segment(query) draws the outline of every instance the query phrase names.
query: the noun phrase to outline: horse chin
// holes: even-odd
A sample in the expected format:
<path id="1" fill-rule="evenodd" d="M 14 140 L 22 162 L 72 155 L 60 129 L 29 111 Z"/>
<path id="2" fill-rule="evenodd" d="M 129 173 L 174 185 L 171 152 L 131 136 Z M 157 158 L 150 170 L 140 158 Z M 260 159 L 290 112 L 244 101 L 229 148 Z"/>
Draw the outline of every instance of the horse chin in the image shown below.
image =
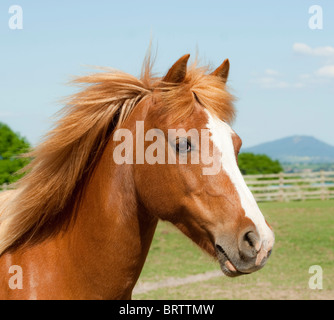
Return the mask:
<path id="1" fill-rule="evenodd" d="M 231 263 L 226 254 L 223 250 L 215 249 L 213 245 L 208 241 L 205 245 L 203 243 L 199 245 L 199 246 L 211 256 L 219 262 L 223 274 L 229 277 L 236 277 L 238 276 L 248 274 L 238 271 L 232 263 Z"/>
<path id="2" fill-rule="evenodd" d="M 231 264 L 229 260 L 227 260 L 224 262 L 220 261 L 219 260 L 221 269 L 224 274 L 225 275 L 229 277 L 237 277 L 245 274 L 235 269 L 235 267 Z"/>
<path id="3" fill-rule="evenodd" d="M 223 249 L 218 247 L 216 250 L 216 256 L 219 262 L 221 269 L 224 274 L 225 275 L 229 277 L 236 277 L 241 275 L 248 274 L 246 273 L 240 272 L 231 262 L 229 259 L 229 258 Z"/>

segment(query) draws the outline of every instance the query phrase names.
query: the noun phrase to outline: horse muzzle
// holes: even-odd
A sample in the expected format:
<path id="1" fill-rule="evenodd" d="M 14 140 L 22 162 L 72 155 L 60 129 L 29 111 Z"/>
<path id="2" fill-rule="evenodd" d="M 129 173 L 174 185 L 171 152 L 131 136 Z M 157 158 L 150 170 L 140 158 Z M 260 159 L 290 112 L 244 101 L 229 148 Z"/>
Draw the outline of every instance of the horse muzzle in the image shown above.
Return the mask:
<path id="1" fill-rule="evenodd" d="M 274 235 L 272 231 L 269 236 L 267 235 L 266 239 L 262 239 L 254 228 L 248 228 L 242 232 L 241 232 L 234 244 L 229 241 L 224 241 L 224 238 L 218 239 L 215 245 L 216 254 L 222 270 L 224 274 L 230 277 L 233 277 L 254 272 L 262 268 L 271 254 L 274 242 Z"/>

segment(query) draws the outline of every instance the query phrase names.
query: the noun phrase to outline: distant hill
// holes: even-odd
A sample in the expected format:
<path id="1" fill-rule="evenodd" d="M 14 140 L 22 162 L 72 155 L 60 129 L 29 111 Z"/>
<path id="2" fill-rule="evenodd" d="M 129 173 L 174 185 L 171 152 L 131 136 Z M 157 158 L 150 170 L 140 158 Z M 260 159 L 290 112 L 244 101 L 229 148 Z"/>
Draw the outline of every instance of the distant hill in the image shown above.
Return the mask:
<path id="1" fill-rule="evenodd" d="M 282 163 L 329 163 L 334 162 L 334 147 L 311 136 L 292 136 L 289 137 L 257 145 L 253 147 L 242 149 L 242 152 L 251 152 L 257 154 L 265 154 L 273 159 L 278 160 Z"/>

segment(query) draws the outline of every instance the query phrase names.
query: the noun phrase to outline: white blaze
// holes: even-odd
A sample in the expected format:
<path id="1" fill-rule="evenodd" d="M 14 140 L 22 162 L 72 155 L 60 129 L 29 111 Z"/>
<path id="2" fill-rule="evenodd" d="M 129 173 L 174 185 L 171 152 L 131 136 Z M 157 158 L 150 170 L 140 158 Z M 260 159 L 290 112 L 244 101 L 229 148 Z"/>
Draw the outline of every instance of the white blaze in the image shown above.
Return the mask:
<path id="1" fill-rule="evenodd" d="M 213 116 L 206 110 L 209 117 L 209 121 L 207 126 L 211 133 L 211 138 L 214 144 L 219 150 L 221 154 L 221 161 L 222 167 L 234 185 L 241 201 L 241 205 L 245 212 L 246 217 L 252 220 L 260 236 L 264 250 L 272 246 L 274 241 L 273 233 L 266 223 L 264 218 L 253 196 L 245 182 L 237 164 L 232 137 L 234 132 L 228 124 Z"/>

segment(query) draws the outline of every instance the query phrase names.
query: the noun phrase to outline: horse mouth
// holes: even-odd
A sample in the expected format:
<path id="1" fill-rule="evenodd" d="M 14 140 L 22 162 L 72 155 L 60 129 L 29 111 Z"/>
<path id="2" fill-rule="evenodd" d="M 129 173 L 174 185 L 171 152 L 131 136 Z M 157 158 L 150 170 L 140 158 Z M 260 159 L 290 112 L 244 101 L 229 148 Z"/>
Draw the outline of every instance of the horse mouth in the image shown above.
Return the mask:
<path id="1" fill-rule="evenodd" d="M 240 272 L 232 263 L 230 259 L 225 251 L 220 245 L 216 245 L 216 249 L 217 257 L 219 261 L 221 269 L 224 274 L 229 277 L 234 277 L 246 274 L 247 273 Z"/>

